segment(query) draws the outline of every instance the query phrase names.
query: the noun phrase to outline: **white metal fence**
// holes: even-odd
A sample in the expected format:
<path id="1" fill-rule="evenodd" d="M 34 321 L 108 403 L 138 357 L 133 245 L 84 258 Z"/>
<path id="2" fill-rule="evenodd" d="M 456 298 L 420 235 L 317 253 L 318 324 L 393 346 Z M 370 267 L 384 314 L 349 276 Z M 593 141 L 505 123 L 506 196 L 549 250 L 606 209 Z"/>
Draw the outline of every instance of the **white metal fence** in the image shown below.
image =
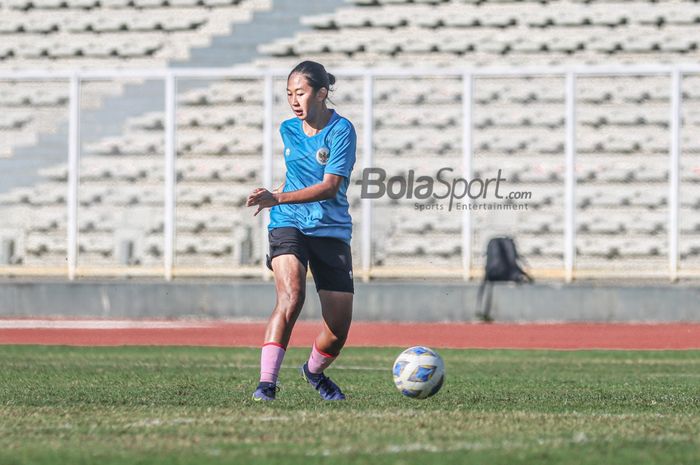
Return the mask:
<path id="1" fill-rule="evenodd" d="M 668 268 L 666 274 L 672 281 L 679 278 L 679 198 L 681 139 L 681 85 L 684 74 L 700 72 L 699 65 L 663 65 L 631 66 L 584 66 L 570 67 L 410 69 L 344 69 L 332 70 L 337 76 L 364 79 L 363 137 L 358 146 L 363 152 L 361 168 L 373 166 L 374 85 L 377 78 L 448 77 L 462 79 L 462 175 L 469 180 L 472 174 L 473 138 L 474 79 L 489 77 L 554 76 L 565 78 L 565 146 L 563 268 L 558 272 L 568 282 L 577 277 L 576 256 L 576 100 L 577 78 L 587 76 L 668 76 L 670 93 L 668 174 Z M 66 198 L 67 218 L 67 275 L 71 280 L 76 277 L 78 254 L 78 201 L 81 128 L 81 83 L 101 79 L 157 79 L 163 81 L 165 94 L 164 199 L 163 277 L 168 280 L 173 278 L 174 264 L 176 185 L 175 169 L 176 159 L 176 96 L 178 79 L 258 78 L 264 82 L 262 176 L 263 185 L 270 187 L 273 180 L 273 79 L 286 77 L 289 70 L 271 69 L 182 69 L 132 70 L 56 71 L 51 70 L 0 71 L 0 80 L 68 80 L 69 86 L 68 194 Z M 372 200 L 363 199 L 361 205 L 361 262 L 358 267 L 364 279 L 381 275 L 372 265 Z M 466 209 L 462 215 L 461 262 L 460 276 L 468 280 L 474 276 L 473 267 L 472 214 Z M 267 246 L 266 228 L 262 228 L 262 245 Z M 263 264 L 260 275 L 268 276 Z"/>

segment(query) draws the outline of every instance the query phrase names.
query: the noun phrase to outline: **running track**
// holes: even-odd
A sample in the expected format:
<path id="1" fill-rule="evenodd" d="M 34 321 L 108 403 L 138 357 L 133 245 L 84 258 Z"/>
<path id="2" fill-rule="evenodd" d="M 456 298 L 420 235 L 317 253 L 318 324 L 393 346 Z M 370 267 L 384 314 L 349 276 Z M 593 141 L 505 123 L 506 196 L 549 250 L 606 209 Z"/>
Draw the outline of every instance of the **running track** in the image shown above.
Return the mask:
<path id="1" fill-rule="evenodd" d="M 700 323 L 676 324 L 617 324 L 595 323 L 527 324 L 413 323 L 388 323 L 356 322 L 352 325 L 348 346 L 387 346 L 406 347 L 419 344 L 439 348 L 596 349 L 700 349 Z M 31 344 L 87 346 L 158 345 L 221 346 L 226 347 L 259 346 L 263 340 L 265 322 L 198 321 L 112 320 L 68 320 L 0 319 L 0 344 Z M 321 322 L 297 322 L 290 345 L 308 347 L 321 327 Z"/>

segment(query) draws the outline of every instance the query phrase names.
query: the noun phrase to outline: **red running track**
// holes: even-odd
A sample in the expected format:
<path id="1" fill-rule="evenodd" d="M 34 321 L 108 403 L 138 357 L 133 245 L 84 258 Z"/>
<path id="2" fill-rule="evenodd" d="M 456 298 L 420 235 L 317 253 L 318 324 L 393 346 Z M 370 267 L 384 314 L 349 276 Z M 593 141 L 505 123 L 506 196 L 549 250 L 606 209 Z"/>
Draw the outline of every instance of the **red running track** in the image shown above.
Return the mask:
<path id="1" fill-rule="evenodd" d="M 616 324 L 594 323 L 527 324 L 413 323 L 381 323 L 357 322 L 352 325 L 348 346 L 388 346 L 407 347 L 413 345 L 424 345 L 439 348 L 596 349 L 700 349 L 700 324 Z M 86 346 L 151 345 L 228 346 L 261 346 L 266 323 L 249 323 L 202 321 L 125 321 L 103 320 L 0 320 L 0 344 L 32 344 Z M 308 347 L 321 327 L 319 322 L 297 322 L 290 345 Z"/>

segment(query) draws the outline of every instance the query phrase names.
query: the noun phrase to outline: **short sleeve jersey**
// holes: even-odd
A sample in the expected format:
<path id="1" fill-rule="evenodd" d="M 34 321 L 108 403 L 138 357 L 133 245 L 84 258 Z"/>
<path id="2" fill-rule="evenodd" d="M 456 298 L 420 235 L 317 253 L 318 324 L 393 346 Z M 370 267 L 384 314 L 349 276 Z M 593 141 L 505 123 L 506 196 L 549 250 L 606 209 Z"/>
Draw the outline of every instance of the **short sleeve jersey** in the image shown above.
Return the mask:
<path id="1" fill-rule="evenodd" d="M 327 172 L 344 177 L 335 198 L 315 202 L 277 205 L 271 208 L 269 230 L 280 227 L 295 227 L 305 235 L 336 238 L 351 243 L 352 224 L 347 197 L 347 190 L 351 173 L 356 159 L 356 135 L 354 127 L 350 121 L 331 110 L 332 114 L 326 126 L 316 135 L 308 136 L 303 132 L 302 120 L 294 118 L 285 121 L 281 124 L 280 131 L 284 146 L 283 152 L 286 168 L 284 192 L 299 190 L 320 183 Z"/>

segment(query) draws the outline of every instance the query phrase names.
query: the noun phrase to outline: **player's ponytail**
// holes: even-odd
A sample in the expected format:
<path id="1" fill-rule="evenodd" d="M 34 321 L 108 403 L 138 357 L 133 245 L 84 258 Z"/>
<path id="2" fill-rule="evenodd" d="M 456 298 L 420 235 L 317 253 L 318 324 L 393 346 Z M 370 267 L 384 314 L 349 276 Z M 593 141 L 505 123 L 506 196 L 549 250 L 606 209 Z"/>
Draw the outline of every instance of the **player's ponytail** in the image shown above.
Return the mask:
<path id="1" fill-rule="evenodd" d="M 333 90 L 331 86 L 335 85 L 336 79 L 333 74 L 327 72 L 324 66 L 319 63 L 312 61 L 304 61 L 295 66 L 294 69 L 289 73 L 288 79 L 294 74 L 298 73 L 304 76 L 311 88 L 312 87 L 316 93 L 322 88 L 326 88 L 329 94 Z"/>

